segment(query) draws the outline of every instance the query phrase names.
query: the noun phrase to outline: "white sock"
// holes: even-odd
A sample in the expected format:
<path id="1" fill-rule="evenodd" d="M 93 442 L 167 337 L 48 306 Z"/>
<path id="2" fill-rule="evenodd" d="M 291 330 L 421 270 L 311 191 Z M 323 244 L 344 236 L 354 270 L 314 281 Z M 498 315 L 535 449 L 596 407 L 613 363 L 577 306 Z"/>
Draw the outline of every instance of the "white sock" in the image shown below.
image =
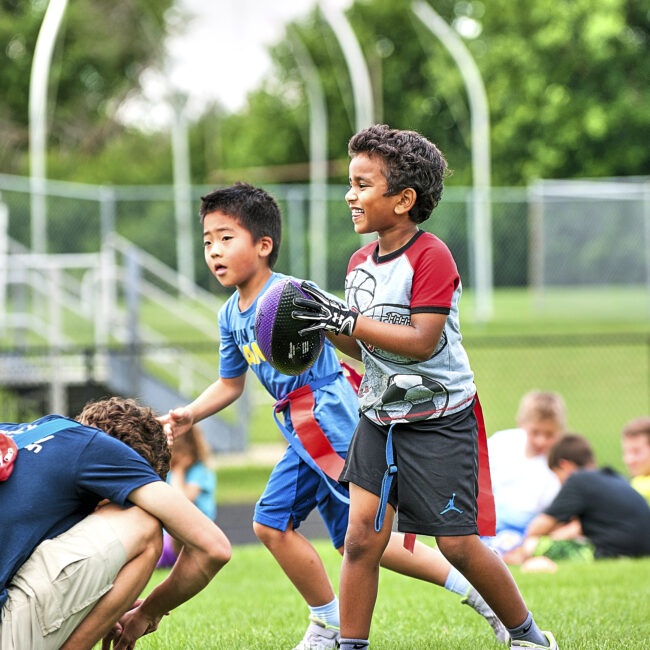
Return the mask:
<path id="1" fill-rule="evenodd" d="M 467 580 L 456 568 L 452 566 L 449 572 L 444 585 L 445 589 L 463 596 L 467 594 L 468 589 L 470 588 L 470 584 Z"/>
<path id="2" fill-rule="evenodd" d="M 333 626 L 339 628 L 340 626 L 339 603 L 338 598 L 335 596 L 333 600 L 329 603 L 324 605 L 315 607 L 309 606 L 310 613 L 315 617 L 322 621 L 327 625 Z"/>

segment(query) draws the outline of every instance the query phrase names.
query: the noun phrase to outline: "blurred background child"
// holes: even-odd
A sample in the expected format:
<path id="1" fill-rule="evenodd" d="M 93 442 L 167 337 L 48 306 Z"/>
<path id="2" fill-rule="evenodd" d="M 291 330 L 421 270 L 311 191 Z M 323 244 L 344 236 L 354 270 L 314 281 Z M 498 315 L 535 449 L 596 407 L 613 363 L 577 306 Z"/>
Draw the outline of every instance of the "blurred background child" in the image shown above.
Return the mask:
<path id="1" fill-rule="evenodd" d="M 647 499 L 650 504 L 650 415 L 634 419 L 627 423 L 622 432 L 623 461 L 627 468 L 631 477 L 631 485 Z"/>
<path id="2" fill-rule="evenodd" d="M 215 498 L 216 482 L 216 475 L 207 465 L 210 451 L 199 426 L 193 425 L 189 431 L 175 438 L 171 457 L 170 470 L 167 476 L 167 482 L 180 491 L 214 522 L 216 517 L 217 509 Z M 163 542 L 163 551 L 157 565 L 159 567 L 167 567 L 173 565 L 180 552 L 181 545 L 165 531 Z"/>
<path id="3" fill-rule="evenodd" d="M 496 537 L 487 541 L 491 547 L 502 554 L 521 544 L 527 526 L 534 517 L 547 507 L 559 491 L 560 483 L 549 467 L 547 461 L 548 452 L 566 428 L 566 408 L 563 398 L 557 393 L 536 390 L 526 393 L 521 399 L 516 418 L 517 428 L 497 432 L 488 439 L 488 449 L 496 514 Z"/>
<path id="4" fill-rule="evenodd" d="M 562 437 L 549 452 L 548 464 L 563 486 L 551 504 L 531 522 L 526 532 L 526 537 L 522 545 L 510 553 L 507 559 L 515 563 L 526 562 L 531 556 L 539 553 L 539 539 L 543 536 L 552 536 L 554 532 L 573 520 L 578 521 L 585 536 L 593 547 L 594 558 L 639 557 L 650 555 L 650 506 L 629 484 L 624 478 L 608 467 L 598 469 L 592 447 L 585 437 L 575 434 L 569 434 Z"/>

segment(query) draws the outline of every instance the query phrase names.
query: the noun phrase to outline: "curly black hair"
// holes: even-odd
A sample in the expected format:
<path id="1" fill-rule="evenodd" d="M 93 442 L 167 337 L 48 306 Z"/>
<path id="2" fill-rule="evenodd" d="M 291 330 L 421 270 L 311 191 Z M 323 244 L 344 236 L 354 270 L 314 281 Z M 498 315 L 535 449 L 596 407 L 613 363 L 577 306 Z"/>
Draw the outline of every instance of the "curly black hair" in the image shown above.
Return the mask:
<path id="1" fill-rule="evenodd" d="M 442 196 L 444 178 L 448 175 L 447 163 L 437 146 L 415 131 L 392 129 L 387 125 L 376 124 L 360 131 L 351 138 L 348 145 L 348 152 L 351 157 L 364 153 L 371 157 L 378 156 L 385 162 L 384 175 L 389 186 L 385 196 L 392 196 L 409 187 L 414 189 L 417 195 L 416 201 L 409 214 L 412 221 L 420 223 L 428 219 Z"/>
<path id="2" fill-rule="evenodd" d="M 269 268 L 273 268 L 278 258 L 281 240 L 282 228 L 282 221 L 280 209 L 276 201 L 269 193 L 262 189 L 243 182 L 238 182 L 229 187 L 218 189 L 202 197 L 199 213 L 202 224 L 206 215 L 216 211 L 221 212 L 235 219 L 244 228 L 250 232 L 254 242 L 265 236 L 271 237 L 273 243 L 273 248 L 268 259 Z"/>

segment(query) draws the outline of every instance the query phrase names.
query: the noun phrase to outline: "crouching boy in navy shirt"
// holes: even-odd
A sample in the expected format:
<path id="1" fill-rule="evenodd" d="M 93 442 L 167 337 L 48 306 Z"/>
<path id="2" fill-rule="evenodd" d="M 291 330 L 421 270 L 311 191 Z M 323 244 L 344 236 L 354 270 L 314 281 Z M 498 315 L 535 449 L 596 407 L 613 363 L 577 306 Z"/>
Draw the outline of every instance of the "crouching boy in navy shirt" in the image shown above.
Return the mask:
<path id="1" fill-rule="evenodd" d="M 133 647 L 138 637 L 154 631 L 163 615 L 201 591 L 230 557 L 230 544 L 221 530 L 176 490 L 163 481 L 168 470 L 170 453 L 162 426 L 149 408 L 138 406 L 134 401 L 112 398 L 87 405 L 76 421 L 51 414 L 27 425 L 0 423 L 3 446 L 11 447 L 12 468 L 1 462 L 0 500 L 4 525 L 0 526 L 0 647 L 4 650 L 78 649 L 91 648 L 103 637 L 121 648 Z M 142 601 L 136 600 L 150 578 L 162 549 L 161 522 L 185 547 L 170 575 Z"/>

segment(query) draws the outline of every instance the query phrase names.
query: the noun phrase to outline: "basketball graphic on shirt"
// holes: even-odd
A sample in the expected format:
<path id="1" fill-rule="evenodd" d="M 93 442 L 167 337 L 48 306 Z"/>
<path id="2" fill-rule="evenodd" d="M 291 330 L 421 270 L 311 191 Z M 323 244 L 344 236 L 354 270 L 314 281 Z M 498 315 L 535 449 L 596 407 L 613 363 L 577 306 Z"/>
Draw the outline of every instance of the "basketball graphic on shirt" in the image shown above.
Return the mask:
<path id="1" fill-rule="evenodd" d="M 449 394 L 446 388 L 438 381 L 418 375 L 398 374 L 390 377 L 386 388 L 381 397 L 381 403 L 377 408 L 377 413 L 382 420 L 387 419 L 391 420 L 396 418 L 421 419 L 442 415 L 447 407 L 449 399 Z"/>
<path id="2" fill-rule="evenodd" d="M 365 310 L 371 305 L 375 294 L 376 286 L 376 279 L 369 273 L 362 269 L 356 269 L 347 276 L 345 284 L 345 289 L 346 301 L 350 307 L 356 308 L 360 313 L 364 314 Z"/>

